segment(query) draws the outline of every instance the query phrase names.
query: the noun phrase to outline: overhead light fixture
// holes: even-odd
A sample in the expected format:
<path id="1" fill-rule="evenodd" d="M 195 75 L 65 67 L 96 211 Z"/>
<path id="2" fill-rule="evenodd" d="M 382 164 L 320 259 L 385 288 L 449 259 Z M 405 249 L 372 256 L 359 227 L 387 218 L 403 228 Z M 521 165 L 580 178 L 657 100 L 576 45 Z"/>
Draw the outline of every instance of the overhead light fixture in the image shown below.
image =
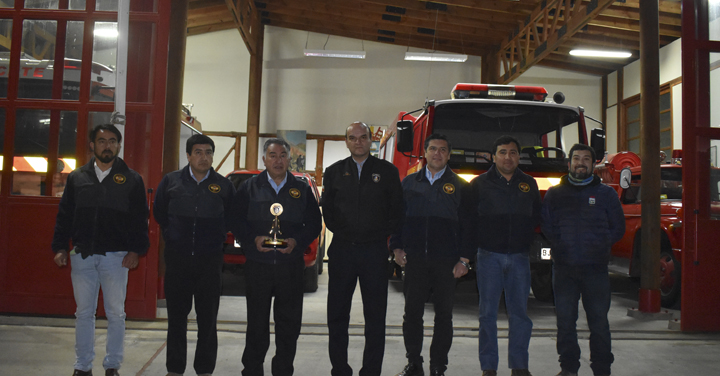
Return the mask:
<path id="1" fill-rule="evenodd" d="M 427 53 L 413 52 L 406 52 L 404 60 L 421 61 L 427 61 L 450 62 L 464 62 L 468 59 L 468 55 L 462 54 L 439 53 L 433 52 Z"/>
<path id="2" fill-rule="evenodd" d="M 304 56 L 321 57 L 349 58 L 352 59 L 365 59 L 366 55 L 366 51 L 355 51 L 333 50 L 320 50 L 304 49 Z"/>
<path id="3" fill-rule="evenodd" d="M 632 56 L 632 53 L 625 51 L 618 51 L 596 50 L 578 49 L 574 49 L 570 51 L 570 55 L 574 56 L 583 57 L 591 57 L 614 58 L 628 58 Z"/>

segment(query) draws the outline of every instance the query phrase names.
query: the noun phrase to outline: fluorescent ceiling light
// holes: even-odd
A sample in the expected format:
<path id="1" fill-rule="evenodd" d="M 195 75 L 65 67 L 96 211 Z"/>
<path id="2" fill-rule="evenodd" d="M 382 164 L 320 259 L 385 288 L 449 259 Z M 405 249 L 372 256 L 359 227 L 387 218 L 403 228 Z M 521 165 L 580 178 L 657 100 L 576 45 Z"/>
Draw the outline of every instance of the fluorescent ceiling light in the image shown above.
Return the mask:
<path id="1" fill-rule="evenodd" d="M 350 58 L 353 59 L 365 59 L 366 55 L 366 51 L 353 51 L 331 50 L 318 50 L 304 49 L 304 56 L 323 57 Z"/>
<path id="2" fill-rule="evenodd" d="M 464 62 L 468 59 L 468 55 L 460 54 L 436 53 L 435 52 L 429 53 L 410 52 L 406 52 L 404 60 L 425 61 L 453 62 Z"/>
<path id="3" fill-rule="evenodd" d="M 574 56 L 585 57 L 595 57 L 618 58 L 627 58 L 632 56 L 631 52 L 621 51 L 617 51 L 595 50 L 574 49 L 570 51 L 570 55 Z"/>

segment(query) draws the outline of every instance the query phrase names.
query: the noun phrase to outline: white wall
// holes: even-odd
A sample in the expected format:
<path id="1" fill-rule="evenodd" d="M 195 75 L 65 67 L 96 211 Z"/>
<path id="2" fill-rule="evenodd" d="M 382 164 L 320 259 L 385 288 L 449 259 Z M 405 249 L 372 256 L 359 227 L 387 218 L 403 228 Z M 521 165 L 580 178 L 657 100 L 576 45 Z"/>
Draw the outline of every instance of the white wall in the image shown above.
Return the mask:
<path id="1" fill-rule="evenodd" d="M 682 75 L 681 39 L 677 40 L 661 48 L 659 54 L 659 64 L 660 68 L 659 81 L 661 85 L 676 79 Z M 673 149 L 682 149 L 682 85 L 675 85 L 672 89 L 673 136 Z M 641 66 L 638 60 L 624 67 L 623 84 L 623 96 L 620 101 L 636 95 L 640 93 L 640 73 Z M 617 137 L 612 144 L 608 138 L 608 146 L 617 147 Z M 616 71 L 609 78 L 609 80 L 617 81 Z M 611 119 L 615 123 L 614 127 L 617 131 L 617 123 L 616 119 Z M 612 123 L 608 112 L 608 124 Z M 609 101 L 609 105 L 613 103 Z"/>
<path id="2" fill-rule="evenodd" d="M 358 120 L 374 125 L 388 125 L 400 111 L 414 110 L 422 107 L 426 99 L 447 99 L 455 82 L 478 82 L 480 78 L 480 57 L 470 57 L 466 63 L 437 63 L 404 61 L 405 47 L 365 41 L 364 48 L 368 56 L 363 60 L 310 57 L 303 56 L 306 40 L 309 49 L 322 49 L 327 36 L 299 31 L 267 26 L 265 32 L 262 97 L 261 102 L 260 133 L 273 133 L 280 129 L 301 130 L 316 134 L 341 135 L 347 125 Z M 246 131 L 249 54 L 236 29 L 188 37 L 187 45 L 183 102 L 194 104 L 193 114 L 201 121 L 205 130 L 222 131 Z M 350 155 L 342 142 L 326 142 L 323 167 Z M 345 50 L 361 50 L 363 44 L 360 40 L 331 36 L 327 44 L 326 49 Z M 216 137 L 216 165 L 233 143 L 230 139 L 224 140 Z M 307 169 L 314 168 L 317 143 L 308 143 Z M 232 164 L 227 162 L 219 172 L 228 173 Z M 241 157 L 241 165 L 244 165 L 244 151 Z"/>

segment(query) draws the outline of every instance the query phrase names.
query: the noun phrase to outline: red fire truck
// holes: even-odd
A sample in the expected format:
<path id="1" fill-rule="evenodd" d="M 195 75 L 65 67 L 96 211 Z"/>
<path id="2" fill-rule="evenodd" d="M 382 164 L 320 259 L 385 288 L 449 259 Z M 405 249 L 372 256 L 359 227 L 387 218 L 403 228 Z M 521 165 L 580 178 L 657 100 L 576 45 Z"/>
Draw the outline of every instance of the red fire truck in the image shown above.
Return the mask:
<path id="1" fill-rule="evenodd" d="M 641 206 L 640 193 L 642 173 L 641 159 L 634 152 L 623 152 L 609 155 L 604 163 L 596 167 L 595 173 L 602 178 L 603 182 L 616 189 L 623 207 L 626 223 L 626 232 L 623 238 L 612 247 L 610 269 L 614 272 L 636 278 L 640 276 L 641 238 Z M 660 281 L 661 303 L 663 307 L 672 308 L 680 302 L 682 240 L 683 230 L 682 221 L 683 195 L 682 172 L 682 154 L 680 150 L 674 150 L 672 160 L 661 162 L 660 199 L 660 216 L 661 238 L 660 261 Z M 720 215 L 720 169 L 711 167 L 711 216 L 717 219 Z"/>
<path id="2" fill-rule="evenodd" d="M 591 144 L 599 156 L 604 155 L 604 130 L 593 129 L 589 138 L 585 119 L 597 121 L 586 116 L 583 108 L 563 105 L 564 97 L 561 93 L 556 93 L 551 101 L 546 101 L 547 91 L 543 87 L 476 84 L 459 83 L 452 89 L 450 100 L 428 100 L 421 109 L 410 112 L 400 112 L 381 143 L 381 155 L 395 165 L 399 170 L 401 178 L 422 168 L 425 164 L 423 147 L 426 137 L 434 133 L 444 134 L 454 147 L 448 164 L 453 170 L 468 181 L 489 169 L 492 164 L 492 147 L 494 140 L 503 135 L 512 135 L 521 143 L 520 169 L 536 179 L 542 195 L 553 185 L 559 183 L 561 176 L 567 173 L 565 153 L 574 143 Z M 543 301 L 553 301 L 550 244 L 538 230 L 530 255 L 532 276 L 532 289 L 536 299 Z"/>

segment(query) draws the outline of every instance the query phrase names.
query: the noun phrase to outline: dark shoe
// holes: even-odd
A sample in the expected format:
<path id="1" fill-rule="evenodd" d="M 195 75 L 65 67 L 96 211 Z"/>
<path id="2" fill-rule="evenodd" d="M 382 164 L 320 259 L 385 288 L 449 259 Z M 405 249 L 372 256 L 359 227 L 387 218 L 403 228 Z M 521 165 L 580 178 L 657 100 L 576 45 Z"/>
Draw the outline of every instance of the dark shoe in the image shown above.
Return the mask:
<path id="1" fill-rule="evenodd" d="M 513 369 L 511 373 L 511 376 L 532 376 L 528 369 Z"/>
<path id="2" fill-rule="evenodd" d="M 578 373 L 574 373 L 563 369 L 564 370 L 560 370 L 562 371 L 555 376 L 578 376 Z"/>
<path id="3" fill-rule="evenodd" d="M 75 369 L 73 375 L 74 376 L 92 376 L 92 370 L 87 371 L 83 371 Z"/>
<path id="4" fill-rule="evenodd" d="M 497 376 L 497 374 L 496 370 L 483 370 L 482 376 Z"/>
<path id="5" fill-rule="evenodd" d="M 111 369 L 113 368 L 105 370 L 105 376 L 119 376 L 117 369 Z"/>
<path id="6" fill-rule="evenodd" d="M 430 376 L 445 376 L 444 371 L 435 368 L 431 368 L 430 371 Z"/>
<path id="7" fill-rule="evenodd" d="M 424 376 L 424 371 L 421 364 L 412 363 L 408 363 L 402 371 L 395 376 Z"/>

